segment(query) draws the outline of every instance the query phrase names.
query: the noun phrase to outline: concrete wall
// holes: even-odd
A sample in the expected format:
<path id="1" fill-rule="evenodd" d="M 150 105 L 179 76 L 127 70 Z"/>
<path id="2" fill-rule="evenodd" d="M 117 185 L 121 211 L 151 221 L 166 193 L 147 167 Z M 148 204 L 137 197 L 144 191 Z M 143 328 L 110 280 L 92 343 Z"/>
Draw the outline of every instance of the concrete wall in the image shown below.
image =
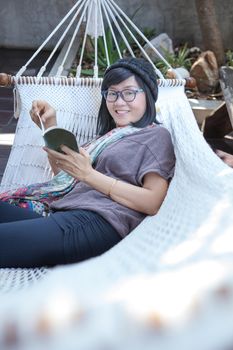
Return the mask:
<path id="1" fill-rule="evenodd" d="M 42 42 L 51 32 L 76 1 L 77 0 L 0 0 L 0 46 L 5 47 L 37 48 Z M 138 7 L 142 7 L 134 18 L 134 22 L 141 28 L 145 27 L 156 28 L 156 33 L 167 32 L 176 44 L 187 42 L 193 45 L 201 46 L 201 37 L 195 7 L 195 0 L 116 0 L 117 3 L 130 17 Z M 229 48 L 233 49 L 233 0 L 215 0 L 218 18 L 224 41 L 225 48 Z"/>
<path id="2" fill-rule="evenodd" d="M 196 46 L 201 46 L 201 36 L 195 5 L 195 0 L 127 0 L 129 1 L 121 0 L 117 0 L 118 4 L 129 14 L 133 14 L 134 10 L 142 6 L 142 8 L 133 20 L 142 28 L 148 26 L 156 29 L 156 33 L 166 32 L 173 40 L 177 44 L 187 42 Z M 233 49 L 233 0 L 214 0 L 217 16 L 225 47 Z"/>
<path id="3" fill-rule="evenodd" d="M 32 48 L 37 48 L 47 37 L 76 2 L 75 0 L 0 0 L 0 46 L 11 48 L 11 47 Z"/>

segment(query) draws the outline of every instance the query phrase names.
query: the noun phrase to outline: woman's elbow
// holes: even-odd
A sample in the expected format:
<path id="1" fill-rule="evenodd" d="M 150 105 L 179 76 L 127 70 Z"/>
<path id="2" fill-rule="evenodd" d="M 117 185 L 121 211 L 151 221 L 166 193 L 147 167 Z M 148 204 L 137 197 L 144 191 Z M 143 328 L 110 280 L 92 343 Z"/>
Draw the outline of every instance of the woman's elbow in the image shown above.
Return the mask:
<path id="1" fill-rule="evenodd" d="M 153 202 L 149 205 L 146 211 L 146 214 L 150 216 L 153 216 L 157 214 L 164 200 L 165 196 L 158 202 L 159 201 L 157 201 L 153 203 Z"/>
<path id="2" fill-rule="evenodd" d="M 149 216 L 153 216 L 157 214 L 159 210 L 159 208 L 157 207 L 155 208 L 148 208 L 147 212 L 145 213 Z"/>

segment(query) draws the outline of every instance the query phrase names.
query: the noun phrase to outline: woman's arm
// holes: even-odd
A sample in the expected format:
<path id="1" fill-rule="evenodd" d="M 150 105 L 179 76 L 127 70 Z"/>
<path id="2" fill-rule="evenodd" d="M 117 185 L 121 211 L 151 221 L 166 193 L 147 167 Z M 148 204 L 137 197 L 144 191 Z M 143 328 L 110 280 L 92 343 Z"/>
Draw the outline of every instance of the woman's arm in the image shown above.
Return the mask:
<path id="1" fill-rule="evenodd" d="M 39 115 L 42 121 L 45 130 L 49 128 L 49 127 L 56 126 L 57 124 L 56 111 L 50 104 L 43 100 L 35 100 L 32 102 L 32 106 L 30 111 L 30 115 L 34 123 L 40 128 L 41 128 L 40 120 L 39 119 L 38 115 Z M 52 159 L 48 159 L 53 173 L 55 176 L 60 170 L 60 169 Z"/>
<path id="2" fill-rule="evenodd" d="M 52 159 L 48 158 L 49 163 L 53 174 L 54 176 L 58 174 L 61 170 L 60 167 L 58 167 L 56 163 Z"/>
<path id="3" fill-rule="evenodd" d="M 32 102 L 32 106 L 30 111 L 30 115 L 34 123 L 40 128 L 41 128 L 40 120 L 39 119 L 38 115 L 39 115 L 43 123 L 43 125 L 45 130 L 49 128 L 50 127 L 55 126 L 57 125 L 56 112 L 56 111 L 50 104 L 43 100 L 35 100 Z"/>
<path id="4" fill-rule="evenodd" d="M 155 173 L 149 173 L 144 176 L 143 181 L 143 186 L 141 187 L 129 184 L 125 182 L 119 180 L 115 181 L 114 179 L 103 174 L 93 169 L 93 171 L 86 177 L 85 182 L 86 183 L 94 188 L 99 191 L 110 196 L 114 200 L 119 203 L 125 206 L 148 215 L 155 215 L 159 209 L 166 195 L 168 187 L 168 182 L 163 178 L 159 175 Z"/>
<path id="5" fill-rule="evenodd" d="M 233 155 L 225 152 L 221 150 L 217 149 L 215 152 L 223 162 L 225 162 L 229 167 L 233 168 Z"/>
<path id="6" fill-rule="evenodd" d="M 63 170 L 79 180 L 84 182 L 98 191 L 107 195 L 117 202 L 125 206 L 148 215 L 153 215 L 157 213 L 166 195 L 168 187 L 168 182 L 158 174 L 154 173 L 149 173 L 144 176 L 143 182 L 143 186 L 141 187 L 129 184 L 122 181 L 118 181 L 95 170 L 91 164 L 89 154 L 84 149 L 80 148 L 80 153 L 75 152 L 65 146 L 60 147 L 67 154 L 62 154 L 51 150 L 47 148 L 44 148 L 48 154 L 48 158 L 59 166 Z"/>

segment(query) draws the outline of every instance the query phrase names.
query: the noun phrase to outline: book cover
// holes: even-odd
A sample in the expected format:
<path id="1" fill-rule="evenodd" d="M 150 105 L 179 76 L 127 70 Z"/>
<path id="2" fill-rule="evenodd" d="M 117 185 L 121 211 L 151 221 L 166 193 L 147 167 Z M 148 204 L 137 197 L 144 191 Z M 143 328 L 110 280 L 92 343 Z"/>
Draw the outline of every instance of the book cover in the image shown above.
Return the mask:
<path id="1" fill-rule="evenodd" d="M 76 137 L 72 132 L 63 128 L 59 127 L 55 127 L 49 128 L 44 132 L 43 137 L 45 142 L 45 146 L 53 150 L 63 153 L 60 147 L 62 145 L 64 145 L 77 152 L 79 151 L 77 142 Z"/>

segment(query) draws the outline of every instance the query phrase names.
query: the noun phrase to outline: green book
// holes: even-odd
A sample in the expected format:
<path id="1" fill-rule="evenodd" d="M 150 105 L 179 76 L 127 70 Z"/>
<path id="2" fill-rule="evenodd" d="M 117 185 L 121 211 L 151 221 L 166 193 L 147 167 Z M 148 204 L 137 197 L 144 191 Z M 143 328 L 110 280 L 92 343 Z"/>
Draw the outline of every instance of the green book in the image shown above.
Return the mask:
<path id="1" fill-rule="evenodd" d="M 54 126 L 56 127 L 49 128 L 45 131 L 43 137 L 45 142 L 45 146 L 53 150 L 63 153 L 60 147 L 62 145 L 64 145 L 77 152 L 79 151 L 78 145 L 77 143 L 76 136 L 70 131 L 60 127 Z"/>

